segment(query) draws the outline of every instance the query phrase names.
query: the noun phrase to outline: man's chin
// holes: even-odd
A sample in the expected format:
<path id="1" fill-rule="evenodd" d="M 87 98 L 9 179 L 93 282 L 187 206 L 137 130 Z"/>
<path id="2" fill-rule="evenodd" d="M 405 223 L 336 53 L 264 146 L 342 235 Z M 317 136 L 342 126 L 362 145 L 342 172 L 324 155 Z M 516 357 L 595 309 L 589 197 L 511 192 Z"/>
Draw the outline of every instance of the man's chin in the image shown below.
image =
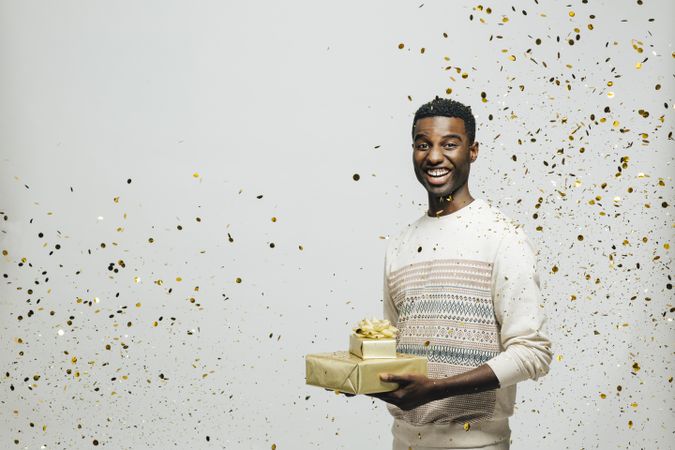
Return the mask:
<path id="1" fill-rule="evenodd" d="M 444 185 L 439 186 L 427 185 L 429 186 L 425 186 L 428 193 L 437 197 L 446 197 L 450 195 L 452 191 L 451 187 Z"/>

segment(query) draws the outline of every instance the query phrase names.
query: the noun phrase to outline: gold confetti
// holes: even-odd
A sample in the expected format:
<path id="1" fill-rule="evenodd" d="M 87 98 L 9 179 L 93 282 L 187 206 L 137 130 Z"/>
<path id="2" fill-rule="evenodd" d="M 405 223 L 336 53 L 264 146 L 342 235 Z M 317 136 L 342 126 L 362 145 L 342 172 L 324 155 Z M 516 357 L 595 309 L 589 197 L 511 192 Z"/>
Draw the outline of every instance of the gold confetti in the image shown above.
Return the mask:
<path id="1" fill-rule="evenodd" d="M 605 399 L 607 397 L 606 394 L 602 393 L 600 393 L 600 398 Z"/>
<path id="2" fill-rule="evenodd" d="M 560 361 L 558 362 L 562 361 L 563 357 L 563 355 L 557 355 L 557 361 Z"/>
<path id="3" fill-rule="evenodd" d="M 631 419 L 630 421 L 629 419 L 628 424 L 629 429 L 632 429 L 633 425 L 633 421 Z"/>
<path id="4" fill-rule="evenodd" d="M 404 48 L 404 44 L 403 43 L 399 43 L 398 47 L 399 49 L 403 49 Z"/>
<path id="5" fill-rule="evenodd" d="M 464 426 L 465 431 L 469 431 L 470 429 L 470 423 L 466 422 L 465 421 L 463 428 Z"/>

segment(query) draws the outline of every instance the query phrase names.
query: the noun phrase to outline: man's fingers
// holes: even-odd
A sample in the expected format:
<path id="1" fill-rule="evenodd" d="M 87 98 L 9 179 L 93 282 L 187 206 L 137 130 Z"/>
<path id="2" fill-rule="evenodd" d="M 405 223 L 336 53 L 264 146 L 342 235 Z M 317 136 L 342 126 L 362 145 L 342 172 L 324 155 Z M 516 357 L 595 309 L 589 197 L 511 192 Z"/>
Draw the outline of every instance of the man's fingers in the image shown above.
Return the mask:
<path id="1" fill-rule="evenodd" d="M 391 404 L 396 405 L 397 399 L 396 399 L 390 395 L 391 394 L 387 392 L 385 393 L 366 394 L 369 396 L 377 398 L 387 403 Z"/>
<path id="2" fill-rule="evenodd" d="M 372 397 L 373 397 L 382 399 L 387 396 L 387 393 L 372 393 L 370 394 L 365 394 Z"/>
<path id="3" fill-rule="evenodd" d="M 382 381 L 400 383 L 406 384 L 410 382 L 409 378 L 407 375 L 403 375 L 389 374 L 384 373 L 380 375 L 381 382 Z"/>
<path id="4" fill-rule="evenodd" d="M 379 399 L 383 401 L 387 401 L 388 399 L 389 398 L 385 395 L 381 394 L 366 394 L 366 395 Z"/>

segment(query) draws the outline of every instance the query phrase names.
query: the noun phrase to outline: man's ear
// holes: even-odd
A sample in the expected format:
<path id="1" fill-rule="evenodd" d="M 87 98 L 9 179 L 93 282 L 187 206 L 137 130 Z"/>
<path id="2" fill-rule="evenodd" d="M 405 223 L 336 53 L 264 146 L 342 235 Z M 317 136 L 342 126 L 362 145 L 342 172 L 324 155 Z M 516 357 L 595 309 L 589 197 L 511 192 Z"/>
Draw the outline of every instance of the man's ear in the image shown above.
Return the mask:
<path id="1" fill-rule="evenodd" d="M 471 145 L 469 149 L 470 153 L 470 162 L 473 163 L 477 159 L 479 151 L 479 145 L 478 141 L 473 141 L 475 142 Z"/>

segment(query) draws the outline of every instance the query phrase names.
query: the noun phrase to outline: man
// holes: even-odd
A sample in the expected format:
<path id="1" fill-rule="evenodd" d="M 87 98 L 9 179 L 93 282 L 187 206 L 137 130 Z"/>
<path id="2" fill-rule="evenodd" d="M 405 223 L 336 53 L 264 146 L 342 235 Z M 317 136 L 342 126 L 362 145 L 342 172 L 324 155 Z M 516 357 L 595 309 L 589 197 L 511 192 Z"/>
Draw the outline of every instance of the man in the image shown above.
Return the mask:
<path id="1" fill-rule="evenodd" d="M 385 255 L 384 282 L 384 316 L 400 329 L 397 341 L 397 352 L 428 356 L 428 376 L 382 374 L 381 379 L 398 383 L 398 389 L 392 392 L 370 395 L 385 401 L 393 418 L 393 450 L 474 448 L 497 450 L 509 450 L 511 430 L 507 419 L 513 414 L 517 383 L 529 379 L 535 380 L 548 373 L 552 355 L 542 308 L 534 245 L 516 223 L 482 199 L 471 197 L 468 184 L 471 164 L 478 158 L 479 144 L 475 140 L 475 119 L 470 108 L 458 102 L 438 97 L 419 108 L 413 120 L 412 160 L 416 177 L 428 192 L 428 211 L 390 240 Z"/>

